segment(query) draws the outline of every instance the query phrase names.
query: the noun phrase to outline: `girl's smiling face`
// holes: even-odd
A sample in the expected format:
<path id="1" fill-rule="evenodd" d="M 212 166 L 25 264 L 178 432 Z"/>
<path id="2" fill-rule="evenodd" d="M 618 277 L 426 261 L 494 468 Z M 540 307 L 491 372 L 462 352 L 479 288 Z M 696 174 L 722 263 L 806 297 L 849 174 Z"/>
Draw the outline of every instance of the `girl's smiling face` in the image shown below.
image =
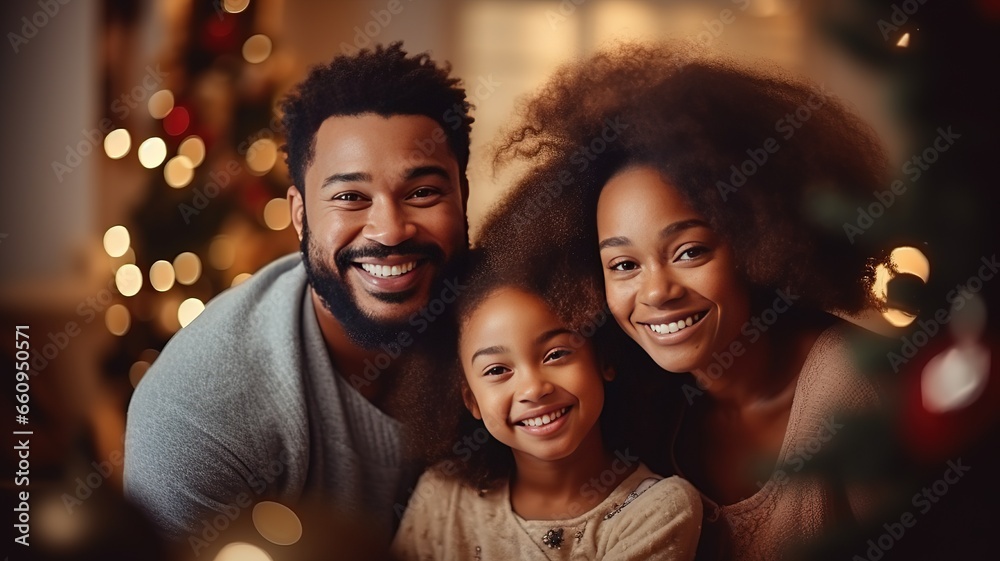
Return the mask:
<path id="1" fill-rule="evenodd" d="M 567 328 L 540 297 L 517 288 L 499 288 L 486 297 L 461 324 L 459 353 L 467 384 L 463 389 L 463 397 L 473 416 L 484 421 L 485 426 L 495 438 L 512 449 L 516 460 L 526 454 L 545 462 L 569 458 L 586 439 L 600 439 L 599 419 L 604 403 L 604 380 L 610 380 L 613 374 L 609 368 L 602 371 L 591 343 Z"/>
<path id="2" fill-rule="evenodd" d="M 722 351 L 739 335 L 741 327 L 750 317 L 749 288 L 738 278 L 731 248 L 719 238 L 702 216 L 696 212 L 678 190 L 664 180 L 656 169 L 645 165 L 636 165 L 621 170 L 611 178 L 602 190 L 597 209 L 598 234 L 608 305 L 620 326 L 666 371 L 691 372 L 706 369 L 713 359 L 713 353 Z"/>

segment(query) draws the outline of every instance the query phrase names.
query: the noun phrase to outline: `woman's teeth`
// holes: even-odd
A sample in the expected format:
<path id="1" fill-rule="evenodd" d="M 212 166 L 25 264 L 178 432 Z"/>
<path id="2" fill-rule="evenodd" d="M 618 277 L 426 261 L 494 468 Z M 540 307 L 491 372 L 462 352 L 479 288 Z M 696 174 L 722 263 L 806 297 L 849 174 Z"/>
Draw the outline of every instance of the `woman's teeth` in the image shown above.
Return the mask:
<path id="1" fill-rule="evenodd" d="M 538 417 L 523 420 L 519 424 L 532 427 L 547 425 L 560 417 L 568 411 L 569 407 L 566 407 L 558 411 Z"/>
<path id="2" fill-rule="evenodd" d="M 671 322 L 667 324 L 649 324 L 648 327 L 654 332 L 659 334 L 674 333 L 691 326 L 699 321 L 704 315 L 704 313 L 697 313 L 682 320 L 675 322 Z"/>
<path id="3" fill-rule="evenodd" d="M 391 266 L 365 263 L 360 264 L 363 270 L 374 276 L 381 277 L 390 277 L 402 275 L 410 271 L 416 266 L 416 262 L 410 262 L 400 265 L 395 265 Z"/>

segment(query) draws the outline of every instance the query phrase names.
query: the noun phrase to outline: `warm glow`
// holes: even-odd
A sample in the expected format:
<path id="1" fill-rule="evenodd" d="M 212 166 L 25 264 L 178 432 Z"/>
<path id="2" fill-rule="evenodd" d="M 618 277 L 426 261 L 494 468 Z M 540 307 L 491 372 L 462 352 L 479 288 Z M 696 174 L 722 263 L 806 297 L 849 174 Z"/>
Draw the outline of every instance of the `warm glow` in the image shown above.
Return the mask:
<path id="1" fill-rule="evenodd" d="M 251 172 L 257 175 L 262 175 L 270 171 L 277 161 L 278 153 L 278 146 L 273 140 L 264 138 L 256 141 L 251 145 L 246 155 L 247 164 Z"/>
<path id="2" fill-rule="evenodd" d="M 231 285 L 234 287 L 244 282 L 249 279 L 253 275 L 250 273 L 240 273 L 233 278 Z"/>
<path id="3" fill-rule="evenodd" d="M 249 4 L 249 0 L 223 0 L 223 6 L 226 12 L 235 14 L 243 11 L 247 8 Z"/>
<path id="4" fill-rule="evenodd" d="M 887 298 L 887 286 L 889 281 L 892 277 L 892 273 L 885 264 L 880 264 L 876 266 L 875 277 L 872 287 L 872 293 L 879 302 L 885 302 Z"/>
<path id="5" fill-rule="evenodd" d="M 151 137 L 139 145 L 138 152 L 139 162 L 148 169 L 153 169 L 160 165 L 165 160 L 167 153 L 166 143 L 158 137 Z"/>
<path id="6" fill-rule="evenodd" d="M 107 134 L 104 140 L 104 148 L 108 157 L 112 159 L 120 159 L 127 155 L 131 147 L 131 139 L 127 129 L 116 129 Z"/>
<path id="7" fill-rule="evenodd" d="M 156 119 L 162 119 L 167 116 L 174 107 L 174 97 L 171 91 L 167 90 L 161 90 L 152 94 L 148 102 L 148 109 L 151 116 Z"/>
<path id="8" fill-rule="evenodd" d="M 250 63 L 260 63 L 267 59 L 271 53 L 272 45 L 270 38 L 262 34 L 257 34 L 247 39 L 243 46 L 242 53 L 245 60 Z"/>
<path id="9" fill-rule="evenodd" d="M 894 308 L 887 308 L 882 314 L 886 321 L 895 327 L 905 327 L 911 324 L 916 318 L 915 316 Z"/>
<path id="10" fill-rule="evenodd" d="M 925 255 L 918 249 L 913 247 L 898 247 L 893 250 L 890 257 L 900 273 L 906 273 L 914 275 L 920 278 L 926 283 L 929 279 L 930 267 L 929 261 Z"/>
<path id="11" fill-rule="evenodd" d="M 109 256 L 114 257 L 120 257 L 126 254 L 130 246 L 130 236 L 128 231 L 123 225 L 117 225 L 108 229 L 105 234 L 103 240 L 104 249 Z"/>
<path id="12" fill-rule="evenodd" d="M 275 198 L 268 202 L 265 207 L 263 215 L 265 223 L 271 230 L 282 230 L 288 227 L 291 221 L 289 204 L 286 198 Z"/>
<path id="13" fill-rule="evenodd" d="M 896 46 L 903 48 L 909 47 L 910 39 L 910 35 L 908 32 L 903 34 L 901 38 L 897 41 Z"/>
<path id="14" fill-rule="evenodd" d="M 262 537 L 277 545 L 291 545 L 297 542 L 302 536 L 302 525 L 296 514 L 289 508 L 279 503 L 271 501 L 262 501 L 254 506 L 252 513 L 252 519 L 255 527 Z"/>
<path id="15" fill-rule="evenodd" d="M 192 135 L 183 140 L 178 147 L 178 155 L 185 156 L 190 160 L 192 167 L 197 167 L 203 163 L 206 153 L 206 148 L 203 140 L 196 135 Z"/>
<path id="16" fill-rule="evenodd" d="M 163 300 L 158 312 L 158 325 L 164 333 L 171 334 L 177 331 L 181 327 L 178 320 L 178 310 L 181 299 L 179 296 L 168 296 Z"/>
<path id="17" fill-rule="evenodd" d="M 200 277 L 202 270 L 201 260 L 196 254 L 189 252 L 185 252 L 178 255 L 174 260 L 173 265 L 177 282 L 186 285 L 193 285 Z"/>
<path id="18" fill-rule="evenodd" d="M 213 238 L 209 248 L 208 260 L 212 267 L 218 270 L 227 270 L 232 266 L 235 259 L 236 251 L 236 246 L 230 236 L 220 235 Z"/>
<path id="19" fill-rule="evenodd" d="M 191 160 L 187 156 L 179 155 L 170 159 L 164 167 L 163 171 L 165 180 L 167 184 L 174 188 L 182 188 L 190 184 L 194 176 L 194 166 Z"/>
<path id="20" fill-rule="evenodd" d="M 156 290 L 163 293 L 173 287 L 175 280 L 175 275 L 173 267 L 170 262 L 163 260 L 158 260 L 151 266 L 149 276 L 151 286 Z"/>
<path id="21" fill-rule="evenodd" d="M 181 303 L 178 309 L 177 317 L 181 327 L 185 327 L 193 321 L 205 308 L 204 303 L 200 300 L 196 298 L 188 298 Z"/>
<path id="22" fill-rule="evenodd" d="M 128 309 L 124 305 L 118 304 L 114 304 L 107 309 L 105 313 L 105 323 L 108 330 L 113 334 L 119 336 L 125 335 L 129 330 L 131 323 L 131 315 Z"/>
<path id="23" fill-rule="evenodd" d="M 150 367 L 150 363 L 141 360 L 136 362 L 130 367 L 129 374 L 129 379 L 132 386 L 136 388 L 142 378 Z"/>
<path id="24" fill-rule="evenodd" d="M 119 291 L 123 296 L 130 297 L 138 293 L 142 285 L 142 275 L 140 270 L 135 264 L 126 264 L 119 268 L 115 276 L 116 285 Z"/>
<path id="25" fill-rule="evenodd" d="M 240 542 L 236 542 L 225 545 L 219 552 L 213 561 L 272 561 L 272 559 L 266 551 L 252 544 Z"/>

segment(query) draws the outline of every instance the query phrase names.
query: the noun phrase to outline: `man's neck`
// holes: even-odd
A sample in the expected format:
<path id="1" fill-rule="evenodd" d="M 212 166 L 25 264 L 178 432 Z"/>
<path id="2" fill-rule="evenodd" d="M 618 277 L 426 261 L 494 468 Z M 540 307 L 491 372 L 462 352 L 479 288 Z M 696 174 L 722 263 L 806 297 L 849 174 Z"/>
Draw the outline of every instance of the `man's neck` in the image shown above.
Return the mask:
<path id="1" fill-rule="evenodd" d="M 324 305 L 320 298 L 311 287 L 310 292 L 316 317 L 333 365 L 338 375 L 344 378 L 363 396 L 379 408 L 383 408 L 391 386 L 391 381 L 394 377 L 392 364 L 383 369 L 376 365 L 375 358 L 378 352 L 358 346 L 348 335 L 341 324 Z"/>

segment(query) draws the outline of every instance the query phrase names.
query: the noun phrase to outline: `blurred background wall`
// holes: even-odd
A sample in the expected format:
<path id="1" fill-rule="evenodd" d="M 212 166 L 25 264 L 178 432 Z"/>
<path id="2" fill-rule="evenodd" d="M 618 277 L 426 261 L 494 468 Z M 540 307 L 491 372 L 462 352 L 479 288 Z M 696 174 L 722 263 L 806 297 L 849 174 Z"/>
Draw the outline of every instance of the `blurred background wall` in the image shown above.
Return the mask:
<path id="1" fill-rule="evenodd" d="M 948 289 L 967 278 L 996 248 L 996 174 L 992 169 L 998 88 L 982 78 L 994 70 L 1000 1 L 835 0 L 205 0 L 94 1 L 76 0 L 21 0 L 4 4 L 1 22 L 8 44 L 3 47 L 3 181 L 0 209 L 0 321 L 4 358 L 13 361 L 13 325 L 31 325 L 33 461 L 60 511 L 76 477 L 121 454 L 125 412 L 132 390 L 172 334 L 192 320 L 213 296 L 240 282 L 272 259 L 298 249 L 284 196 L 289 182 L 281 153 L 276 104 L 309 67 L 374 44 L 402 40 L 410 52 L 429 51 L 437 61 L 450 61 L 475 104 L 469 212 L 473 233 L 484 213 L 510 183 L 510 177 L 494 177 L 488 165 L 491 143 L 516 110 L 518 100 L 542 84 L 559 64 L 586 56 L 619 40 L 687 38 L 741 59 L 761 59 L 812 79 L 849 103 L 881 135 L 896 171 L 950 125 L 963 135 L 955 152 L 944 157 L 871 230 L 865 241 L 875 247 L 916 247 L 920 253 L 899 271 L 919 278 L 917 295 L 901 290 L 895 327 L 912 330 L 917 313 L 935 309 Z M 978 413 L 951 429 L 979 439 L 995 425 L 995 417 Z M 996 287 L 985 283 L 978 306 L 995 332 Z M 120 464 L 112 464 L 103 488 L 120 489 Z M 74 524 L 62 523 L 60 535 L 72 535 Z M 994 387 L 985 374 L 977 384 Z"/>

